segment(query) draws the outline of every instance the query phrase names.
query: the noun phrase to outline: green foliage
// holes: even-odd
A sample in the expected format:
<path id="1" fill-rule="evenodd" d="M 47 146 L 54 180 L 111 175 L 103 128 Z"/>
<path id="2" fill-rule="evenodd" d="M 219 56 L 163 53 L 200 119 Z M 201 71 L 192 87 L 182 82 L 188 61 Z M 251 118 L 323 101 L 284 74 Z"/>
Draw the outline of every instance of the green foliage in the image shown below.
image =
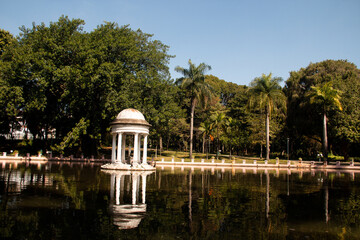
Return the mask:
<path id="1" fill-rule="evenodd" d="M 207 70 L 211 70 L 210 66 L 204 63 L 201 63 L 197 66 L 190 61 L 188 61 L 189 67 L 188 69 L 178 66 L 174 69 L 185 77 L 177 79 L 176 84 L 182 87 L 186 91 L 190 94 L 191 111 L 190 114 L 190 152 L 189 157 L 192 158 L 193 142 L 193 135 L 194 117 L 195 107 L 198 101 L 204 103 L 206 100 L 211 99 L 212 91 L 211 87 L 205 80 L 205 75 L 204 75 Z"/>
<path id="2" fill-rule="evenodd" d="M 0 29 L 0 55 L 2 55 L 2 54 L 8 46 L 12 44 L 15 40 L 11 34 L 7 31 L 2 29 Z"/>
<path id="3" fill-rule="evenodd" d="M 205 81 L 212 87 L 214 94 L 220 98 L 220 103 L 224 106 L 228 106 L 229 103 L 238 91 L 241 91 L 242 86 L 240 86 L 236 84 L 231 82 L 227 82 L 224 80 L 220 79 L 215 76 L 211 75 L 206 75 L 205 77 Z"/>
<path id="4" fill-rule="evenodd" d="M 10 125 L 12 129 L 17 129 L 19 126 L 16 118 L 20 116 L 20 107 L 23 103 L 22 92 L 22 88 L 15 86 L 11 86 L 1 79 L 0 75 L 0 133 L 7 133 L 11 130 Z"/>
<path id="5" fill-rule="evenodd" d="M 269 160 L 270 156 L 270 118 L 273 111 L 281 108 L 285 109 L 285 100 L 286 98 L 279 83 L 283 80 L 280 78 L 273 78 L 271 72 L 268 76 L 264 74 L 260 77 L 253 80 L 250 85 L 249 94 L 249 104 L 250 108 L 257 107 L 262 111 L 264 110 L 265 118 L 265 128 L 266 150 L 266 159 Z"/>
<path id="6" fill-rule="evenodd" d="M 3 73 L 4 69 L 9 68 L 9 63 L 5 61 L 1 58 L 3 54 L 6 54 L 6 51 L 10 51 L 16 43 L 16 41 L 11 34 L 7 31 L 0 29 L 0 133 L 7 133 L 11 130 L 10 128 L 14 129 L 18 128 L 17 119 L 20 113 L 20 108 L 24 100 L 22 97 L 22 90 L 20 87 L 14 86 L 8 83 L 6 77 Z"/>
<path id="7" fill-rule="evenodd" d="M 63 140 L 59 145 L 57 144 L 51 149 L 54 151 L 58 151 L 56 152 L 64 153 L 64 150 L 68 148 L 72 148 L 78 146 L 79 146 L 79 141 L 82 135 L 84 135 L 87 133 L 86 131 L 89 125 L 89 121 L 85 121 L 85 120 L 86 119 L 82 118 L 68 134 L 67 134 Z"/>
<path id="8" fill-rule="evenodd" d="M 331 83 L 333 82 L 329 81 L 318 87 L 312 86 L 311 85 L 311 90 L 308 95 L 308 96 L 310 100 L 310 104 L 318 103 L 321 107 L 323 116 L 323 151 L 325 160 L 327 160 L 328 154 L 328 150 L 327 127 L 327 113 L 331 107 L 335 108 L 334 107 L 339 110 L 342 111 L 342 106 L 340 102 L 340 91 L 333 88 Z"/>
<path id="9" fill-rule="evenodd" d="M 157 40 L 152 40 L 152 35 L 144 33 L 140 30 L 134 31 L 127 26 L 119 26 L 114 23 L 106 23 L 97 27 L 94 31 L 88 33 L 81 31 L 85 21 L 78 19 L 71 19 L 63 16 L 56 22 L 51 22 L 48 27 L 44 23 L 28 28 L 22 27 L 18 43 L 0 57 L 4 63 L 1 70 L 1 77 L 11 87 L 16 89 L 22 104 L 16 110 L 22 110 L 23 116 L 32 134 L 43 137 L 43 133 L 56 128 L 57 138 L 67 141 L 67 135 L 75 125 L 83 120 L 88 123 L 87 134 L 80 137 L 83 150 L 94 154 L 101 141 L 101 137 L 107 135 L 109 123 L 122 109 L 132 107 L 138 109 L 148 116 L 148 121 L 156 127 L 156 131 L 160 132 L 158 116 L 162 117 L 169 110 L 163 107 L 166 101 L 174 110 L 172 116 L 178 112 L 178 108 L 174 107 L 175 98 L 164 90 L 168 88 L 174 88 L 169 80 L 169 73 L 167 65 L 171 56 L 167 54 L 168 47 Z"/>
<path id="10" fill-rule="evenodd" d="M 337 92 L 339 96 L 336 101 L 340 102 L 343 110 L 339 111 L 332 107 L 338 105 L 336 109 L 339 109 L 339 103 L 331 104 L 327 104 L 326 114 L 328 119 L 329 131 L 328 130 L 329 145 L 333 151 L 343 154 L 346 159 L 351 155 L 358 154 L 360 135 L 360 74 L 360 70 L 352 63 L 342 60 L 328 60 L 317 63 L 311 63 L 308 67 L 300 69 L 299 71 L 290 73 L 290 78 L 286 81 L 285 90 L 288 99 L 287 128 L 295 146 L 298 149 L 304 146 L 310 154 L 316 155 L 319 149 L 308 146 L 303 139 L 311 139 L 321 141 L 321 135 L 323 112 L 323 105 L 315 104 L 311 104 L 308 97 L 312 89 L 319 89 L 327 86 L 332 88 Z"/>
<path id="11" fill-rule="evenodd" d="M 220 149 L 241 154 L 262 151 L 262 145 L 267 144 L 267 153 L 271 142 L 273 151 L 282 152 L 286 144 L 284 136 L 290 137 L 290 151 L 293 158 L 315 156 L 320 150 L 322 118 L 326 113 L 330 151 L 344 155 L 345 160 L 360 153 L 360 70 L 353 64 L 346 61 L 327 60 L 290 73 L 283 90 L 280 85 L 281 79 L 264 74 L 251 82 L 250 87 L 241 86 L 204 73 L 212 68 L 204 63 L 196 65 L 189 60 L 189 68 L 175 67 L 184 76 L 174 81 L 170 79 L 168 64 L 171 57 L 167 52 L 169 48 L 150 34 L 132 30 L 128 25 L 120 26 L 116 23 L 106 22 L 90 32 L 83 32 L 84 21 L 63 16 L 48 25 L 43 23 L 27 28 L 22 26 L 20 35 L 15 38 L 8 32 L 0 29 L 0 133 L 6 133 L 19 128 L 19 121 L 25 122 L 30 132 L 38 139 L 43 139 L 45 148 L 51 145 L 60 152 L 81 151 L 87 155 L 96 155 L 100 145 L 109 145 L 109 124 L 120 111 L 126 108 L 135 108 L 141 111 L 152 126 L 149 138 L 150 146 L 162 149 L 165 142 L 167 148 L 190 150 L 190 156 L 193 150 L 215 152 Z M 46 139 L 48 131 L 56 131 L 56 141 Z M 287 99 L 286 112 L 284 92 Z"/>
<path id="12" fill-rule="evenodd" d="M 334 107 L 335 107 L 341 111 L 342 111 L 342 106 L 340 101 L 340 97 L 341 91 L 337 90 L 332 87 L 332 82 L 327 82 L 320 86 L 311 86 L 311 90 L 313 90 L 309 92 L 310 103 L 312 104 L 315 103 L 319 103 L 322 107 L 323 111 L 327 112 L 329 108 Z"/>
<path id="13" fill-rule="evenodd" d="M 262 76 L 256 78 L 250 83 L 250 87 L 249 92 L 250 93 L 249 100 L 249 104 L 250 108 L 258 107 L 259 109 L 263 110 L 271 115 L 272 112 L 279 107 L 284 107 L 285 100 L 285 96 L 281 88 L 280 83 L 282 79 L 277 77 L 273 78 L 271 73 L 268 75 L 262 74 Z"/>

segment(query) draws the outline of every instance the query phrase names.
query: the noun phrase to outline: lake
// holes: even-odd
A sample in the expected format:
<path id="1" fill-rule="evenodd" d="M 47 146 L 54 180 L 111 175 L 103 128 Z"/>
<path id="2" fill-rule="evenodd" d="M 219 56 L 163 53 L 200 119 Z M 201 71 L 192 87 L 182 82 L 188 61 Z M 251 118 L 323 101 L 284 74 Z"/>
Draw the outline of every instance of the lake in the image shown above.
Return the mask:
<path id="1" fill-rule="evenodd" d="M 100 170 L 100 164 L 56 163 L 49 162 L 45 164 L 24 164 L 2 163 L 0 174 L 0 231 L 1 239 L 189 239 L 360 239 L 360 172 L 322 171 L 305 171 L 269 169 L 259 169 L 183 168 L 157 167 L 156 172 L 121 172 Z"/>

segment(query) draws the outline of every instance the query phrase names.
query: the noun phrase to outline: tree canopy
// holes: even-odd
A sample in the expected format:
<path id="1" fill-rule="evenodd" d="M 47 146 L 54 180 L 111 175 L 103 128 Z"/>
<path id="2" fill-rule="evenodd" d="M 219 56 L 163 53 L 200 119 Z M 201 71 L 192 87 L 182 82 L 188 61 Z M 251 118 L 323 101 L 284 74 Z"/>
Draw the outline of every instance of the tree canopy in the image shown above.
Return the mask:
<path id="1" fill-rule="evenodd" d="M 41 149 L 77 155 L 81 153 L 96 155 L 98 150 L 111 145 L 109 124 L 122 109 L 135 108 L 142 112 L 151 126 L 149 141 L 150 148 L 163 150 L 164 145 L 169 149 L 190 151 L 213 153 L 221 151 L 230 155 L 234 154 L 262 156 L 262 147 L 267 143 L 267 160 L 269 156 L 270 141 L 272 150 L 271 157 L 283 156 L 289 137 L 291 158 L 313 158 L 321 151 L 325 112 L 329 152 L 343 155 L 345 159 L 360 155 L 360 71 L 354 64 L 344 60 L 325 60 L 291 72 L 284 87 L 280 87 L 280 79 L 268 74 L 254 79 L 249 86 L 242 86 L 205 73 L 212 68 L 204 63 L 196 65 L 189 61 L 188 68 L 178 67 L 174 69 L 184 76 L 176 80 L 171 79 L 168 65 L 172 56 L 168 54 L 169 47 L 150 34 L 131 29 L 129 25 L 120 26 L 116 23 L 106 22 L 90 32 L 83 31 L 85 21 L 61 16 L 57 22 L 34 24 L 29 28 L 22 26 L 20 35 L 13 37 L 7 30 L 0 30 L 0 135 L 12 133 L 17 129 L 23 128 L 42 144 Z M 284 101 L 286 95 L 286 109 Z"/>
<path id="2" fill-rule="evenodd" d="M 104 23 L 89 33 L 82 31 L 84 21 L 79 19 L 71 19 L 63 16 L 56 22 L 52 22 L 48 27 L 44 24 L 35 25 L 31 28 L 22 27 L 16 46 L 2 54 L 1 76 L 9 86 L 18 90 L 18 102 L 23 103 L 16 108 L 20 111 L 30 130 L 34 135 L 46 138 L 49 130 L 56 129 L 56 137 L 61 139 L 66 137 L 68 133 L 85 121 L 87 126 L 79 140 L 80 146 L 86 146 L 87 151 L 94 152 L 101 142 L 108 131 L 109 123 L 120 110 L 130 107 L 136 108 L 149 116 L 148 120 L 156 126 L 156 117 L 160 111 L 167 111 L 157 106 L 163 106 L 165 102 L 172 103 L 173 98 L 166 95 L 165 89 L 172 84 L 169 79 L 168 62 L 171 56 L 167 54 L 168 47 L 157 40 L 152 40 L 152 35 L 144 33 L 140 30 L 134 31 L 127 26 L 119 26 L 114 23 Z"/>
<path id="3" fill-rule="evenodd" d="M 316 155 L 315 144 L 312 148 L 309 143 L 313 141 L 321 143 L 322 116 L 322 105 L 312 104 L 308 100 L 308 95 L 310 91 L 330 82 L 335 90 L 339 92 L 339 102 L 334 106 L 341 104 L 343 111 L 339 111 L 330 104 L 330 108 L 326 110 L 329 121 L 329 144 L 333 146 L 331 150 L 341 152 L 346 158 L 351 154 L 355 154 L 360 138 L 360 104 L 360 71 L 354 64 L 344 60 L 328 60 L 317 63 L 311 63 L 308 67 L 300 69 L 299 71 L 290 73 L 290 78 L 286 81 L 285 90 L 287 97 L 288 104 L 287 119 L 287 128 L 296 146 L 298 154 L 304 154 L 306 150 L 308 155 Z"/>

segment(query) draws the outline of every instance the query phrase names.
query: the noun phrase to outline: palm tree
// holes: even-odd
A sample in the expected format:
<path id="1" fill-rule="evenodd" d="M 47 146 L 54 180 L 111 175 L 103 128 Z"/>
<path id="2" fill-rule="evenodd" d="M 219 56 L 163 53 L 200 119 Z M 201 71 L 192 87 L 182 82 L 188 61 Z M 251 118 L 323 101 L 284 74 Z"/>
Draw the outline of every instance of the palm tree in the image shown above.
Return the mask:
<path id="1" fill-rule="evenodd" d="M 250 84 L 251 88 L 249 88 L 250 97 L 249 100 L 249 106 L 252 107 L 257 106 L 261 109 L 264 109 L 266 118 L 265 124 L 266 128 L 266 160 L 270 159 L 269 155 L 270 155 L 269 133 L 270 117 L 273 110 L 280 106 L 285 106 L 286 100 L 285 95 L 283 92 L 279 83 L 283 80 L 277 77 L 272 78 L 272 72 L 268 75 L 262 74 L 262 76 L 254 79 Z"/>
<path id="2" fill-rule="evenodd" d="M 186 69 L 178 66 L 174 69 L 185 77 L 178 78 L 175 83 L 190 92 L 191 107 L 190 126 L 190 151 L 189 155 L 190 159 L 192 158 L 193 142 L 193 128 L 195 107 L 198 101 L 206 97 L 210 98 L 211 96 L 212 89 L 209 84 L 205 83 L 205 77 L 204 75 L 207 70 L 211 70 L 210 66 L 204 63 L 201 63 L 197 66 L 190 61 L 188 63 L 190 68 Z"/>
<path id="3" fill-rule="evenodd" d="M 342 92 L 332 87 L 332 82 L 330 81 L 320 86 L 311 86 L 311 91 L 310 91 L 308 96 L 311 104 L 315 103 L 320 104 L 322 110 L 323 118 L 323 129 L 322 146 L 323 150 L 324 158 L 327 162 L 328 153 L 328 149 L 327 126 L 327 112 L 333 107 L 342 111 L 342 106 L 340 100 L 340 93 Z"/>

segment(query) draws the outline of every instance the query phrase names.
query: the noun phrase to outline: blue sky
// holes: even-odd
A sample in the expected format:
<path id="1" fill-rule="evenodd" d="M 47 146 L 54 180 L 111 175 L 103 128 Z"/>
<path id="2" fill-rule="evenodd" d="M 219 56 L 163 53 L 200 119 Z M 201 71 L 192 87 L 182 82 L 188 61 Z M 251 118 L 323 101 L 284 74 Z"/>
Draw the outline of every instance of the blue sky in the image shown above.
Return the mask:
<path id="1" fill-rule="evenodd" d="M 177 66 L 187 67 L 188 58 L 196 64 L 204 62 L 213 68 L 208 73 L 230 82 L 247 85 L 256 77 L 272 72 L 274 76 L 282 77 L 286 81 L 290 71 L 296 71 L 312 62 L 317 62 L 328 59 L 346 59 L 360 67 L 360 0 L 216 0 L 183 0 L 179 1 L 163 0 L 49 0 L 16 0 L 1 2 L 0 28 L 10 31 L 13 35 L 18 35 L 20 26 L 31 27 L 33 22 L 37 24 L 43 22 L 47 25 L 58 20 L 61 15 L 65 15 L 71 18 L 79 18 L 84 20 L 86 24 L 84 30 L 89 32 L 105 21 L 115 22 L 121 25 L 129 25 L 134 30 L 139 28 L 144 32 L 154 34 L 153 39 L 159 40 L 170 47 L 169 54 L 177 56 L 171 60 L 169 67 L 173 79 L 181 76 L 173 70 Z"/>

